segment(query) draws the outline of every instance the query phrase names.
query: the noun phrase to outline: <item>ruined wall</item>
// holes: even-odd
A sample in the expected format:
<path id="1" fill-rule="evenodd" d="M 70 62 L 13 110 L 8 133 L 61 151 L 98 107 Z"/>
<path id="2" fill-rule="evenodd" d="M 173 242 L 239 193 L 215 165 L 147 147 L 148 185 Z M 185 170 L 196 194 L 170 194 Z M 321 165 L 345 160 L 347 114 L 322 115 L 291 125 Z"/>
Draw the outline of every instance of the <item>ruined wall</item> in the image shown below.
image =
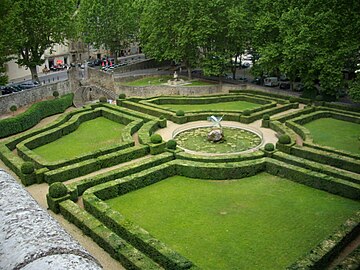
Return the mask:
<path id="1" fill-rule="evenodd" d="M 14 178 L 4 171 L 0 170 L 0 252 L 0 269 L 45 270 L 63 269 L 80 270 L 100 270 L 101 268 L 97 261 L 77 242 L 44 210 L 40 207 L 34 199 L 16 182 Z"/>

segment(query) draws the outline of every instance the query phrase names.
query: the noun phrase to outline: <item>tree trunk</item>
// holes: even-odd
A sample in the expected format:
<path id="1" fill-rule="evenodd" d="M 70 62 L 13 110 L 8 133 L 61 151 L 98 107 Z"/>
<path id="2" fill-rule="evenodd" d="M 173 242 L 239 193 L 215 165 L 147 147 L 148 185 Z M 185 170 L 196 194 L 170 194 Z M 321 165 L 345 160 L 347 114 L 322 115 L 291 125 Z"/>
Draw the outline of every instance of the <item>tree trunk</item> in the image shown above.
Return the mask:
<path id="1" fill-rule="evenodd" d="M 30 68 L 32 80 L 35 81 L 40 82 L 37 72 L 37 66 L 31 66 L 28 68 Z"/>
<path id="2" fill-rule="evenodd" d="M 188 78 L 188 80 L 192 80 L 192 75 L 191 68 L 187 66 Z"/>

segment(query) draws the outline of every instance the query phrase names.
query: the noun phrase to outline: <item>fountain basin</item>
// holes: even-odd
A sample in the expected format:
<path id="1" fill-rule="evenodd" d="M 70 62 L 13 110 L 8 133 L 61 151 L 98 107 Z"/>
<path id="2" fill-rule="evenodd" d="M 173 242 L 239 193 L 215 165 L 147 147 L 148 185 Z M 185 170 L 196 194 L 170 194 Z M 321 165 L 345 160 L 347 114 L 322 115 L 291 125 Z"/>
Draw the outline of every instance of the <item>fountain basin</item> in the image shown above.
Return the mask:
<path id="1" fill-rule="evenodd" d="M 209 142 L 207 136 L 212 129 L 212 124 L 205 124 L 202 122 L 197 123 L 195 122 L 191 122 L 180 127 L 174 130 L 172 134 L 172 138 L 177 141 L 178 147 L 186 152 L 194 154 L 203 155 L 221 156 L 222 155 L 234 155 L 247 153 L 257 151 L 263 144 L 263 136 L 260 130 L 254 128 L 239 126 L 240 123 L 234 122 L 234 124 L 228 123 L 222 125 L 223 132 L 226 140 L 219 142 Z"/>

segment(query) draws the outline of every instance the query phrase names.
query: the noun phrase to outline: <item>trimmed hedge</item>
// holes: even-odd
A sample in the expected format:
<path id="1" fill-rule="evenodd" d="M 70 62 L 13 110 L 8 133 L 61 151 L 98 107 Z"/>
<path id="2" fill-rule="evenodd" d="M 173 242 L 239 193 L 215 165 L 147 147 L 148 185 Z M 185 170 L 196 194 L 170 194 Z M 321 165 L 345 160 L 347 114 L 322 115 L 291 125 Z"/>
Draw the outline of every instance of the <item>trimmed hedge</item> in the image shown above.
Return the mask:
<path id="1" fill-rule="evenodd" d="M 330 261 L 338 255 L 340 251 L 344 248 L 353 240 L 360 234 L 360 211 L 355 216 L 349 219 L 344 223 L 328 238 L 324 240 L 316 247 L 312 250 L 304 257 L 300 259 L 296 262 L 287 268 L 288 270 L 311 269 L 326 269 Z M 354 267 L 349 269 L 355 269 Z"/>
<path id="2" fill-rule="evenodd" d="M 347 171 L 330 166 L 326 164 L 322 164 L 302 158 L 291 155 L 286 154 L 282 152 L 277 152 L 272 155 L 273 156 L 271 157 L 275 159 L 287 163 L 285 164 L 289 164 L 301 167 L 311 170 L 311 171 L 323 173 L 331 176 L 355 183 L 360 184 L 360 176 L 359 174 L 355 174 Z"/>
<path id="3" fill-rule="evenodd" d="M 68 107 L 72 106 L 73 98 L 74 94 L 73 93 L 62 96 L 61 98 L 39 102 L 32 105 L 28 110 L 23 113 L 11 118 L 4 119 L 0 121 L 0 138 L 6 137 L 14 134 L 22 132 L 34 126 L 38 123 L 44 118 L 52 115 L 64 112 Z"/>
<path id="4" fill-rule="evenodd" d="M 73 202 L 69 200 L 67 200 L 60 203 L 60 211 L 64 218 L 78 227 L 87 235 L 88 235 L 99 245 L 114 258 L 120 262 L 127 269 L 162 269 L 162 268 L 145 255 L 131 245 L 109 229 L 93 216 L 84 210 L 80 208 Z"/>
<path id="5" fill-rule="evenodd" d="M 317 189 L 324 190 L 333 194 L 339 195 L 348 198 L 358 200 L 360 197 L 360 185 L 330 176 L 319 172 L 315 172 L 308 169 L 303 168 L 272 159 L 267 159 L 266 164 L 266 172 L 278 176 L 284 177 L 288 179 Z"/>
<path id="6" fill-rule="evenodd" d="M 74 199 L 83 194 L 87 189 L 98 185 L 104 183 L 142 171 L 159 165 L 167 162 L 174 159 L 173 154 L 171 153 L 163 153 L 157 156 L 153 156 L 143 160 L 140 164 L 130 164 L 122 167 L 118 169 L 113 170 L 109 172 L 103 173 L 93 177 L 84 179 L 68 185 L 68 188 L 70 191 L 72 199 Z"/>
<path id="7" fill-rule="evenodd" d="M 66 195 L 68 191 L 66 187 L 63 183 L 59 182 L 54 182 L 54 183 L 50 185 L 49 190 L 49 196 L 52 198 L 58 198 L 62 197 Z"/>
<path id="8" fill-rule="evenodd" d="M 298 157 L 317 162 L 321 164 L 326 164 L 338 168 L 360 174 L 360 161 L 352 158 L 340 155 L 334 153 L 330 153 L 325 151 L 319 150 L 304 146 L 302 147 L 295 146 L 291 148 L 290 153 L 291 154 Z"/>
<path id="9" fill-rule="evenodd" d="M 176 157 L 176 159 L 181 160 L 186 160 L 203 162 L 212 163 L 221 163 L 234 162 L 238 162 L 248 160 L 252 160 L 264 157 L 264 153 L 260 151 L 256 151 L 256 152 L 244 154 L 236 155 L 231 155 L 211 156 L 197 155 L 191 154 L 184 152 L 177 152 L 175 153 Z"/>

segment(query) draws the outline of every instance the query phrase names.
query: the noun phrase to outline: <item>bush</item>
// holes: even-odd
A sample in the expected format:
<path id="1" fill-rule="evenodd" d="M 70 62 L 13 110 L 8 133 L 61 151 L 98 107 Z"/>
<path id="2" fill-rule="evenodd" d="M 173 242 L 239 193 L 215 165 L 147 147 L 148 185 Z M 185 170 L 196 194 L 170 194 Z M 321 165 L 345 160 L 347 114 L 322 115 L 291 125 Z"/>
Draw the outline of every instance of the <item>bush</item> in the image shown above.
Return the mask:
<path id="1" fill-rule="evenodd" d="M 10 111 L 13 112 L 17 111 L 17 106 L 16 105 L 12 105 L 10 108 Z"/>
<path id="2" fill-rule="evenodd" d="M 51 184 L 49 188 L 49 193 L 50 197 L 55 198 L 59 198 L 65 196 L 67 193 L 67 189 L 65 185 L 63 183 L 59 182 L 54 182 L 56 183 Z"/>
<path id="3" fill-rule="evenodd" d="M 159 119 L 162 120 L 166 119 L 167 118 L 163 115 L 160 115 Z"/>
<path id="4" fill-rule="evenodd" d="M 179 110 L 176 112 L 176 116 L 184 116 L 185 114 L 186 113 L 182 110 Z"/>
<path id="5" fill-rule="evenodd" d="M 59 96 L 59 92 L 58 91 L 54 91 L 53 93 L 53 97 L 56 98 L 60 97 Z"/>
<path id="6" fill-rule="evenodd" d="M 264 114 L 262 119 L 265 120 L 270 120 L 270 118 L 269 114 Z"/>
<path id="7" fill-rule="evenodd" d="M 323 101 L 323 96 L 321 95 L 317 95 L 315 98 L 316 101 Z"/>
<path id="8" fill-rule="evenodd" d="M 157 134 L 152 134 L 154 135 L 151 135 L 150 139 L 151 143 L 157 144 L 162 142 L 162 138 L 161 135 Z"/>
<path id="9" fill-rule="evenodd" d="M 295 103 L 296 102 L 296 98 L 292 96 L 289 98 L 289 102 L 291 103 Z"/>
<path id="10" fill-rule="evenodd" d="M 289 144 L 291 143 L 291 139 L 289 135 L 285 134 L 284 134 L 280 136 L 278 142 L 281 144 Z"/>
<path id="11" fill-rule="evenodd" d="M 103 96 L 99 98 L 99 102 L 102 103 L 106 103 L 107 102 L 107 98 Z"/>
<path id="12" fill-rule="evenodd" d="M 33 162 L 24 162 L 21 167 L 21 172 L 24 174 L 30 174 L 34 172 L 35 168 Z"/>
<path id="13" fill-rule="evenodd" d="M 64 112 L 68 107 L 72 106 L 74 93 L 71 93 L 63 96 L 58 99 L 47 100 L 33 104 L 27 111 L 14 117 L 4 119 L 0 121 L 0 138 L 6 137 L 26 130 L 32 127 L 37 124 L 40 120 L 44 118 L 55 114 Z"/>
<path id="14" fill-rule="evenodd" d="M 275 148 L 273 143 L 269 143 L 265 144 L 264 150 L 265 149 L 266 151 L 270 151 L 268 152 L 274 151 Z"/>
<path id="15" fill-rule="evenodd" d="M 249 116 L 251 114 L 250 110 L 244 110 L 243 113 L 244 116 Z"/>
<path id="16" fill-rule="evenodd" d="M 126 94 L 122 93 L 120 94 L 119 95 L 119 99 L 125 99 L 126 98 Z"/>
<path id="17" fill-rule="evenodd" d="M 174 140 L 173 139 L 169 140 L 166 144 L 166 147 L 169 149 L 175 150 L 177 145 L 177 142 Z"/>

